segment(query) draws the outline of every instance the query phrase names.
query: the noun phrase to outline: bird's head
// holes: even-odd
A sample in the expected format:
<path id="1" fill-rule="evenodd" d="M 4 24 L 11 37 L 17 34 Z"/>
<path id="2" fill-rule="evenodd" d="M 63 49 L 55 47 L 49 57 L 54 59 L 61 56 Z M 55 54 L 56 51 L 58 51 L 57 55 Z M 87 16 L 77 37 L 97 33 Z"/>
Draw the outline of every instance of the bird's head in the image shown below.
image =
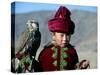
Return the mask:
<path id="1" fill-rule="evenodd" d="M 34 20 L 27 20 L 29 21 L 25 24 L 27 24 L 27 29 L 28 27 L 29 32 L 33 32 L 37 30 L 39 27 L 38 22 L 37 22 Z"/>

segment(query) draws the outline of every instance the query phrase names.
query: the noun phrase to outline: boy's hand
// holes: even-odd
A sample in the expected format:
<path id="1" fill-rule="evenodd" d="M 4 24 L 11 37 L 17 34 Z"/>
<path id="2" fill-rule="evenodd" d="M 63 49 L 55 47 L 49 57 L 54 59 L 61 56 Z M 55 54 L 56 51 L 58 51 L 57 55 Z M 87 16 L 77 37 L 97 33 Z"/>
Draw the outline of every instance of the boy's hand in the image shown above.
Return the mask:
<path id="1" fill-rule="evenodd" d="M 82 60 L 79 64 L 79 68 L 82 69 L 86 69 L 90 67 L 90 62 L 87 60 Z"/>
<path id="2" fill-rule="evenodd" d="M 77 64 L 76 65 L 77 69 L 85 69 L 90 68 L 90 62 L 87 60 L 83 60 Z"/>

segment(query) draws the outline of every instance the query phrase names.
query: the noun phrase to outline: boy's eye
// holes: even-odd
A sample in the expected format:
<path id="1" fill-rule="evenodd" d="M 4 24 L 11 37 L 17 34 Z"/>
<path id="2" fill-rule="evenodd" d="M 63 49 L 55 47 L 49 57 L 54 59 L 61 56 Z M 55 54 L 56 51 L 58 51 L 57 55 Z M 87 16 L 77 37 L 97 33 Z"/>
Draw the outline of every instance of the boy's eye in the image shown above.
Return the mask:
<path id="1" fill-rule="evenodd" d="M 65 34 L 61 34 L 62 38 L 64 35 Z"/>

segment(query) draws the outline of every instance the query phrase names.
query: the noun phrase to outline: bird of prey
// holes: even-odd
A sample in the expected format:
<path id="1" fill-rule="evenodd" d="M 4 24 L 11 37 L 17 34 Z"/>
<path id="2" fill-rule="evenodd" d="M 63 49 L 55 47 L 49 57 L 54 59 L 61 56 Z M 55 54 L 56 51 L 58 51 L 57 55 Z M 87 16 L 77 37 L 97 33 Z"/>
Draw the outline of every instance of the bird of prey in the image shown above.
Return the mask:
<path id="1" fill-rule="evenodd" d="M 30 52 L 34 57 L 35 55 L 37 50 L 40 45 L 41 39 L 41 35 L 39 31 L 39 26 L 38 22 L 37 22 L 34 20 L 28 20 L 27 24 L 26 22 L 27 26 L 27 27 L 23 33 L 22 31 L 22 34 L 20 36 L 16 45 L 16 48 L 15 53 L 21 52 L 19 53 L 23 52 L 22 53 L 28 50 L 29 50 L 32 52 Z M 30 49 L 31 49 L 32 50 L 30 50 Z"/>
<path id="2" fill-rule="evenodd" d="M 15 44 L 15 55 L 14 62 L 12 59 L 13 64 L 15 61 L 14 68 L 15 66 L 15 71 L 18 73 L 28 72 L 26 71 L 31 72 L 35 69 L 34 68 L 33 65 L 38 64 L 36 60 L 35 60 L 35 56 L 38 49 L 40 45 L 41 39 L 41 34 L 39 30 L 39 26 L 38 22 L 37 22 L 34 20 L 27 20 L 29 21 L 25 24 L 27 25 L 26 29 L 22 33 L 19 38 L 17 42 L 17 44 Z M 35 61 L 35 63 L 33 62 Z"/>

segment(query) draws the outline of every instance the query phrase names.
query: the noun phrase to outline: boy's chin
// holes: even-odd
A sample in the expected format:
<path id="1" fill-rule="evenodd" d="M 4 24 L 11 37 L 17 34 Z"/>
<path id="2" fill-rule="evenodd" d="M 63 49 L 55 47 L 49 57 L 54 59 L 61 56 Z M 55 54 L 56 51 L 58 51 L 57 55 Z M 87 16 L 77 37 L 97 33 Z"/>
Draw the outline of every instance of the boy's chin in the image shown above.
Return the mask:
<path id="1" fill-rule="evenodd" d="M 65 46 L 69 44 L 68 43 L 60 45 L 60 47 L 67 47 Z"/>
<path id="2" fill-rule="evenodd" d="M 60 47 L 65 47 L 67 45 L 60 45 Z"/>

